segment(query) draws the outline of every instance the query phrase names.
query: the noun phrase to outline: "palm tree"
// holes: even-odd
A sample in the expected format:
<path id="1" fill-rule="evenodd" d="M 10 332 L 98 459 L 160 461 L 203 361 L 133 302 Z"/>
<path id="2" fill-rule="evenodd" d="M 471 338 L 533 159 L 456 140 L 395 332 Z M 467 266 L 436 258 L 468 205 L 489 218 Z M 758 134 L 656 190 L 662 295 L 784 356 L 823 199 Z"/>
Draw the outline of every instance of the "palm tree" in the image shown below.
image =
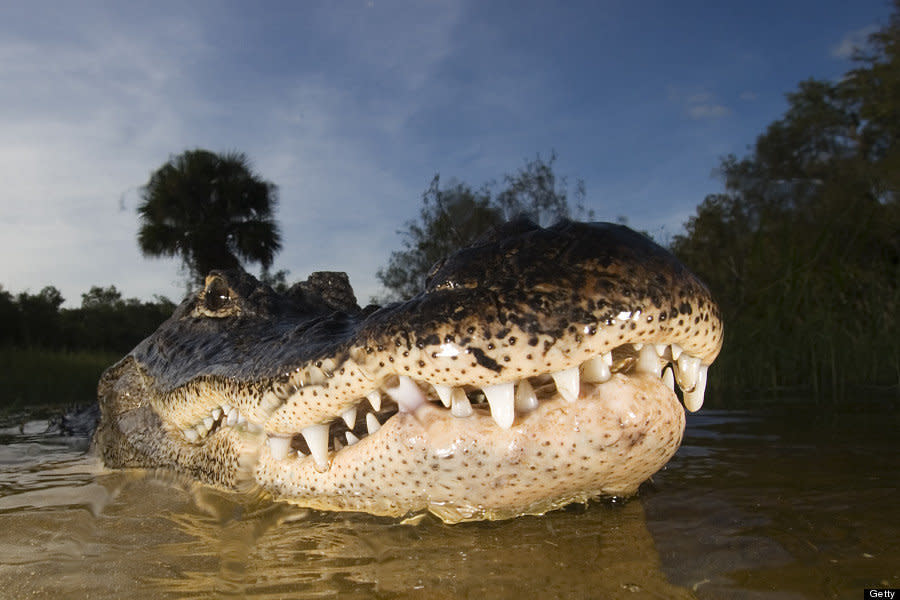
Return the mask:
<path id="1" fill-rule="evenodd" d="M 281 248 L 281 235 L 272 215 L 277 202 L 277 187 L 254 173 L 246 156 L 241 153 L 216 154 L 205 150 L 188 150 L 171 159 L 152 174 L 150 180 L 142 189 L 142 200 L 138 207 L 140 222 L 138 242 L 144 256 L 180 256 L 192 279 L 200 282 L 210 270 L 242 267 L 242 262 L 260 262 L 264 271 L 271 266 L 274 256 Z"/>

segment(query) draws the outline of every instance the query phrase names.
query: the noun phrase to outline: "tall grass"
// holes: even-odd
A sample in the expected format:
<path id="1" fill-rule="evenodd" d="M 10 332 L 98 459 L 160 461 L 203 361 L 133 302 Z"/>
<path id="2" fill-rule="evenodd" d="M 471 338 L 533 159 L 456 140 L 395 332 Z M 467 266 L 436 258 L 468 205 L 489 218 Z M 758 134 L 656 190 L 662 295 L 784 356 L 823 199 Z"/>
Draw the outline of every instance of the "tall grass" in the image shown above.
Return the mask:
<path id="1" fill-rule="evenodd" d="M 119 359 L 120 355 L 100 352 L 70 352 L 42 349 L 26 349 L 0 346 L 0 412 L 34 406 L 62 406 L 95 402 L 97 382 L 102 372 Z"/>

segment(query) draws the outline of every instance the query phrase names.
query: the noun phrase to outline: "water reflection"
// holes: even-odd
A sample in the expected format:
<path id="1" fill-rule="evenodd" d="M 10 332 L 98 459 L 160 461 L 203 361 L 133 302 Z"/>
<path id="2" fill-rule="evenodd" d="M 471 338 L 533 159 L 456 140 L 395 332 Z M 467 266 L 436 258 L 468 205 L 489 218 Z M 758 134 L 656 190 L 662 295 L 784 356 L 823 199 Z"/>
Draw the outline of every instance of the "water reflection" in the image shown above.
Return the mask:
<path id="1" fill-rule="evenodd" d="M 414 525 L 365 516 L 314 513 L 248 495 L 227 494 L 164 477 L 120 473 L 97 476 L 97 484 L 76 488 L 103 488 L 107 505 L 98 515 L 86 505 L 68 504 L 73 495 L 59 496 L 55 506 L 27 491 L 0 511 L 0 527 L 16 534 L 5 537 L 0 554 L 4 590 L 20 595 L 88 594 L 97 597 L 194 597 L 225 596 L 280 597 L 284 596 L 362 598 L 377 596 L 406 598 L 527 597 L 537 589 L 554 597 L 632 597 L 635 591 L 646 591 L 650 597 L 688 598 L 692 595 L 669 584 L 664 576 L 639 501 L 620 506 L 599 505 L 508 522 L 445 526 L 429 516 Z"/>
<path id="2" fill-rule="evenodd" d="M 696 590 L 699 598 L 857 598 L 866 586 L 898 587 L 900 580 L 900 507 L 896 501 L 898 490 L 898 418 L 891 405 L 870 410 L 821 408 L 813 404 L 786 404 L 780 407 L 742 415 L 710 411 L 689 418 L 685 447 L 642 495 L 650 527 L 671 580 Z"/>
<path id="3" fill-rule="evenodd" d="M 640 498 L 620 505 L 594 503 L 537 518 L 447 526 L 428 516 L 408 524 L 361 515 L 325 514 L 276 503 L 252 493 L 223 493 L 165 473 L 107 472 L 83 454 L 84 442 L 45 432 L 47 423 L 0 429 L 0 587 L 5 595 L 182 598 L 211 596 L 385 598 L 545 597 L 574 598 L 855 598 L 866 585 L 900 586 L 900 510 L 897 503 L 897 421 L 893 413 L 829 415 L 809 408 L 751 413 L 704 412 L 690 420 L 685 445 L 667 469 L 641 490 Z"/>

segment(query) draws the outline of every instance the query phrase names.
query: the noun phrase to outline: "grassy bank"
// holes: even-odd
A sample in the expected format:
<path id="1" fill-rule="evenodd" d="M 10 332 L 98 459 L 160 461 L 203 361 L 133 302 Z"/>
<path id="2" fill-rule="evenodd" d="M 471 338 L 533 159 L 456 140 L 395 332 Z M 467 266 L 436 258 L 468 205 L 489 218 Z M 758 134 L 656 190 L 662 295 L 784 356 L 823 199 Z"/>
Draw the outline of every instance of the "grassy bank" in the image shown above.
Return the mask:
<path id="1" fill-rule="evenodd" d="M 102 371 L 122 357 L 109 353 L 83 352 L 69 352 L 40 349 L 26 349 L 0 346 L 0 363 L 3 367 L 0 371 L 0 410 L 7 410 L 30 406 L 58 406 L 89 403 L 95 400 L 97 383 Z"/>

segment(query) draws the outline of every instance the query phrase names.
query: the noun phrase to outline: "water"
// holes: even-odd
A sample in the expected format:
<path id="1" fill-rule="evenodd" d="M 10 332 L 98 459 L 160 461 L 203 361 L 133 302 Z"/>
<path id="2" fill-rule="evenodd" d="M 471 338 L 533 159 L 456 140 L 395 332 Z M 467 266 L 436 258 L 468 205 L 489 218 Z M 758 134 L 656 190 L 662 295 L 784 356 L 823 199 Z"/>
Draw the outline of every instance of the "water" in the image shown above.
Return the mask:
<path id="1" fill-rule="evenodd" d="M 429 516 L 406 523 L 362 515 L 317 513 L 251 495 L 217 491 L 165 473 L 104 471 L 85 451 L 87 441 L 47 433 L 47 422 L 28 415 L 5 419 L 0 434 L 0 597 L 178 598 L 236 597 L 275 598 L 718 598 L 860 598 L 865 586 L 900 587 L 899 417 L 889 405 L 863 411 L 824 409 L 809 403 L 788 403 L 778 408 L 753 411 L 704 411 L 689 418 L 684 445 L 668 467 L 642 488 L 638 498 L 622 503 L 595 502 L 538 517 L 448 526 Z"/>

